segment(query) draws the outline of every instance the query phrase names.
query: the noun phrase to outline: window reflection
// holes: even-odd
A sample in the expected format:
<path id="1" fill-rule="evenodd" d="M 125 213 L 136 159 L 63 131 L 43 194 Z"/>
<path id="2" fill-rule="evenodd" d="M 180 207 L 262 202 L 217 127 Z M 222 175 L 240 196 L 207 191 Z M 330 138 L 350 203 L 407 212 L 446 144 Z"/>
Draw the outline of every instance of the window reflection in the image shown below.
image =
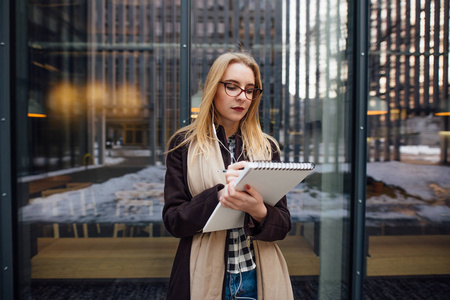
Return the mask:
<path id="1" fill-rule="evenodd" d="M 179 125 L 179 75 L 180 1 L 107 1 L 27 2 L 25 11 L 18 10 L 16 18 L 19 25 L 16 34 L 18 58 L 17 67 L 17 193 L 20 227 L 20 275 L 29 279 L 155 278 L 162 281 L 168 277 L 177 244 L 161 224 L 164 149 L 167 139 Z M 202 93 L 202 82 L 214 58 L 221 52 L 242 47 L 251 50 L 260 64 L 265 82 L 261 116 L 263 129 L 280 140 L 285 161 L 314 161 L 318 171 L 287 195 L 294 225 L 290 235 L 281 245 L 299 294 L 309 289 L 312 298 L 330 291 L 345 298 L 349 268 L 347 259 L 351 242 L 347 237 L 351 192 L 351 116 L 349 80 L 351 76 L 348 41 L 355 28 L 349 28 L 349 3 L 345 1 L 222 1 L 192 1 L 191 119 L 195 119 Z M 448 45 L 448 1 L 371 1 L 370 81 L 367 150 L 367 291 L 372 292 L 378 276 L 401 276 L 448 275 L 449 231 L 448 173 L 449 118 L 445 111 L 449 104 Z"/>
<path id="2" fill-rule="evenodd" d="M 159 282 L 169 276 L 177 240 L 168 235 L 161 221 L 164 149 L 167 139 L 178 126 L 179 89 L 179 67 L 180 1 L 72 1 L 48 3 L 19 1 L 25 9 L 19 9 L 17 19 L 24 30 L 17 33 L 20 58 L 29 58 L 17 63 L 24 68 L 19 71 L 18 88 L 18 111 L 27 113 L 27 117 L 17 122 L 19 135 L 17 148 L 21 149 L 18 186 L 21 255 L 19 272 L 24 279 L 23 286 L 41 279 L 58 280 L 124 278 L 159 278 Z M 45 113 L 45 118 L 37 118 L 37 113 Z M 26 289 L 22 297 L 29 299 Z"/>
<path id="3" fill-rule="evenodd" d="M 449 131 L 449 119 L 441 114 L 449 98 L 448 49 L 448 18 L 449 10 L 448 1 L 372 1 L 371 5 L 369 75 L 370 85 L 369 98 L 381 105 L 372 109 L 369 102 L 368 120 L 367 195 L 366 229 L 368 245 L 366 290 L 370 291 L 366 295 L 377 294 L 371 288 L 381 276 L 401 276 L 401 284 L 408 285 L 419 295 L 424 295 L 414 281 L 414 277 L 425 278 L 438 284 L 430 275 L 439 276 L 450 274 L 449 261 L 449 234 L 450 208 L 448 199 L 450 188 L 448 161 L 448 138 L 441 133 Z M 387 280 L 395 284 L 397 279 Z M 436 297 L 442 297 L 437 291 Z"/>
<path id="4" fill-rule="evenodd" d="M 154 278 L 163 279 L 168 277 L 177 241 L 166 232 L 161 222 L 164 149 L 168 137 L 177 129 L 179 122 L 179 69 L 180 1 L 70 1 L 63 4 L 45 4 L 33 2 L 28 4 L 30 31 L 24 52 L 29 53 L 28 76 L 31 85 L 27 88 L 46 112 L 47 119 L 29 119 L 25 136 L 30 140 L 23 174 L 19 179 L 22 192 L 20 217 L 30 251 L 21 257 L 26 264 L 31 256 L 31 279 Z M 300 286 L 306 277 L 315 287 L 313 293 L 339 289 L 349 276 L 347 262 L 335 257 L 345 257 L 349 249 L 347 230 L 349 190 L 344 177 L 350 162 L 348 155 L 350 142 L 345 139 L 345 119 L 349 118 L 346 100 L 349 94 L 346 51 L 348 34 L 348 4 L 344 1 L 334 1 L 326 3 L 328 14 L 322 14 L 318 1 L 297 2 L 285 1 L 192 1 L 192 60 L 191 64 L 192 116 L 194 120 L 201 99 L 202 81 L 215 57 L 225 51 L 242 48 L 251 50 L 262 67 L 265 93 L 261 109 L 261 118 L 264 131 L 276 137 L 283 147 L 282 158 L 286 161 L 312 161 L 321 166 L 311 180 L 301 184 L 288 195 L 289 206 L 292 211 L 293 230 L 287 239 L 279 243 L 287 257 L 295 283 Z"/>

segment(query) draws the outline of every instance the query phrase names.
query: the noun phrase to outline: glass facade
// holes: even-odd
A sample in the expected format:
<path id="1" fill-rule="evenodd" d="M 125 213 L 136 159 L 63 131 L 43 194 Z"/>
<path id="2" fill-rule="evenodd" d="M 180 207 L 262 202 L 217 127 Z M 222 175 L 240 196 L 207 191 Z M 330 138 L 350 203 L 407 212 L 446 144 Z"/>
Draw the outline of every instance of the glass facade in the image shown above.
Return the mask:
<path id="1" fill-rule="evenodd" d="M 395 299 L 429 295 L 442 300 L 450 290 L 449 113 L 449 3 L 438 0 L 309 1 L 225 0 L 188 1 L 189 23 L 184 23 L 183 0 L 152 0 L 34 1 L 7 1 L 11 18 L 1 29 L 10 33 L 10 101 L 2 94 L 2 109 L 10 106 L 11 124 L 10 133 L 12 206 L 15 299 L 50 299 L 69 296 L 77 299 L 164 299 L 178 241 L 167 232 L 161 220 L 164 179 L 164 150 L 169 137 L 178 129 L 185 114 L 195 123 L 207 71 L 216 57 L 226 51 L 244 49 L 251 52 L 261 67 L 264 93 L 260 109 L 262 129 L 280 142 L 283 161 L 307 161 L 316 163 L 315 171 L 287 195 L 293 226 L 288 236 L 279 245 L 287 261 L 296 299 L 347 299 L 360 297 L 357 278 L 364 278 L 364 299 Z M 362 98 L 355 96 L 363 79 L 357 69 L 360 57 L 367 57 L 368 86 Z M 368 28 L 368 56 L 357 54 L 357 28 Z M 189 60 L 181 57 L 183 32 L 189 35 Z M 365 133 L 362 150 L 355 142 L 360 122 Z M 365 25 L 356 11 L 366 5 L 368 12 Z M 364 269 L 354 261 L 359 249 L 363 251 Z M 367 184 L 357 178 L 362 165 L 367 173 Z M 184 99 L 180 85 L 187 81 L 189 101 Z M 358 205 L 364 205 L 361 223 L 356 222 Z M 0 166 L 3 177 L 8 158 L 1 155 Z M 366 232 L 363 240 L 355 234 L 355 228 Z M 2 241 L 8 228 L 1 223 Z M 189 69 L 189 76 L 183 78 L 182 68 Z M 362 198 L 354 191 L 364 190 Z M 357 154 L 367 153 L 361 161 Z M 8 256 L 3 247 L 0 256 Z"/>
<path id="2" fill-rule="evenodd" d="M 450 189 L 449 142 L 449 1 L 372 1 L 370 18 L 368 133 L 366 222 L 367 260 L 366 294 L 374 290 L 369 286 L 378 279 L 390 284 L 422 286 L 417 293 L 417 298 L 425 298 L 429 284 L 441 285 L 448 292 L 448 275 L 450 271 L 450 218 L 449 193 Z M 444 299 L 443 295 L 438 292 L 435 299 Z M 401 295 L 401 289 L 397 289 L 392 295 Z"/>

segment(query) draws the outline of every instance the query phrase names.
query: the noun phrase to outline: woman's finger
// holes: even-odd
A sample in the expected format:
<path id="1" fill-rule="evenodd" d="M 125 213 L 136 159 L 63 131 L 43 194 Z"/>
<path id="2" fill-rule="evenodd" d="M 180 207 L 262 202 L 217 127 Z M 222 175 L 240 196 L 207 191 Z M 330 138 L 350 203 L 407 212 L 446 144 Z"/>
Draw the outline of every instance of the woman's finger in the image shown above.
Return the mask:
<path id="1" fill-rule="evenodd" d="M 233 170 L 237 171 L 242 169 L 246 167 L 245 166 L 249 163 L 246 161 L 241 161 L 236 163 L 228 165 L 228 170 Z"/>

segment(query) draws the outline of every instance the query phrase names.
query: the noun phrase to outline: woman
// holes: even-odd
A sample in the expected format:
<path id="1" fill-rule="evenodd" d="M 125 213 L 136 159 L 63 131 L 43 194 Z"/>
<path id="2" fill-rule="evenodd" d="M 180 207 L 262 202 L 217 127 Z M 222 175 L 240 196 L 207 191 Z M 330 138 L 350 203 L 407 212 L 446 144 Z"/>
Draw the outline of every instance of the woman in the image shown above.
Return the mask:
<path id="1" fill-rule="evenodd" d="M 221 54 L 214 62 L 206 79 L 200 110 L 196 121 L 180 130 L 169 140 L 166 165 L 165 205 L 163 211 L 164 224 L 169 232 L 180 240 L 169 283 L 168 299 L 293 299 L 292 290 L 286 264 L 282 255 L 274 241 L 283 239 L 291 229 L 290 215 L 284 197 L 274 206 L 266 205 L 258 192 L 247 184 L 245 193 L 236 191 L 233 184 L 248 160 L 279 160 L 279 147 L 275 140 L 262 132 L 258 117 L 258 107 L 261 99 L 262 87 L 259 66 L 249 54 L 238 52 Z M 202 233 L 202 229 L 219 201 L 223 206 L 246 212 L 244 228 Z M 217 172 L 227 167 L 227 173 Z"/>

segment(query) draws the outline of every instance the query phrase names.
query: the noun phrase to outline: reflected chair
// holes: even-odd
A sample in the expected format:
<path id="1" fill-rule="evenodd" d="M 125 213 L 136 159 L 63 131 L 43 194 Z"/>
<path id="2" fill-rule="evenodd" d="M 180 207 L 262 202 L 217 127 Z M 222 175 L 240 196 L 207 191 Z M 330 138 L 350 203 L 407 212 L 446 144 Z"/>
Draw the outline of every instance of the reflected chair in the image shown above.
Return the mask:
<path id="1" fill-rule="evenodd" d="M 71 195 L 77 194 L 79 193 L 81 216 L 87 216 L 87 209 L 93 209 L 94 216 L 98 216 L 95 197 L 92 187 L 88 187 L 91 199 L 91 203 L 86 204 L 86 198 L 85 194 L 86 188 L 79 190 L 73 191 L 68 193 L 68 197 L 70 213 L 71 217 L 75 215 L 75 212 Z M 88 236 L 87 223 L 83 223 L 83 235 L 86 239 Z M 77 228 L 74 222 L 72 225 L 74 232 L 75 237 L 78 238 L 78 233 Z M 97 233 L 100 234 L 101 230 L 100 229 L 100 225 L 96 222 Z"/>
<path id="2" fill-rule="evenodd" d="M 30 203 L 38 204 L 42 204 L 42 211 L 45 213 L 50 210 L 53 217 L 60 216 L 60 211 L 67 203 L 70 216 L 76 216 L 76 211 L 73 200 L 79 197 L 80 202 L 79 211 L 81 216 L 87 216 L 87 210 L 92 209 L 96 217 L 98 215 L 96 205 L 95 196 L 92 187 L 90 187 L 91 183 L 89 183 L 88 188 L 74 189 L 72 186 L 67 188 L 66 193 L 59 188 L 57 193 L 49 191 L 51 190 L 41 192 L 44 197 L 32 199 L 31 198 Z M 60 238 L 59 223 L 53 223 L 53 234 L 54 238 Z M 78 238 L 79 236 L 76 223 L 72 223 L 72 228 L 74 233 L 74 237 Z M 88 237 L 87 223 L 83 223 L 83 236 Z M 88 189 L 90 193 L 91 203 L 86 204 L 86 197 L 85 193 Z M 100 228 L 98 223 L 97 226 L 97 232 L 100 233 Z M 78 182 L 73 184 L 78 185 Z"/>
<path id="3" fill-rule="evenodd" d="M 117 201 L 116 208 L 116 216 L 118 217 L 122 215 L 129 216 L 131 211 L 134 215 L 140 212 L 143 207 L 148 210 L 148 214 L 149 216 L 153 215 L 153 200 L 147 198 L 152 197 L 159 195 L 160 191 L 146 191 L 132 190 L 130 191 L 119 191 L 115 193 Z M 128 226 L 124 223 L 116 223 L 114 226 L 113 238 L 117 238 L 120 231 L 123 232 L 122 236 L 125 237 Z M 144 231 L 148 232 L 149 237 L 153 237 L 153 223 L 149 223 L 149 226 L 145 227 Z M 134 233 L 134 226 L 130 226 L 129 236 L 132 237 Z"/>

